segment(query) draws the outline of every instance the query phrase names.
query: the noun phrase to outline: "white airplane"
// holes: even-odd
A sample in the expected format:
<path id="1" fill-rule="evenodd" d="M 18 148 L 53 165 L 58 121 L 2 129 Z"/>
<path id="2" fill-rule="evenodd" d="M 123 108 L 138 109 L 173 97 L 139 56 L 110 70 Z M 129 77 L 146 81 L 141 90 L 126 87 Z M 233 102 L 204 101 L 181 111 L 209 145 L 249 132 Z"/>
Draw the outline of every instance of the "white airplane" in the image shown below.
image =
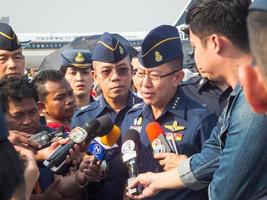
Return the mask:
<path id="1" fill-rule="evenodd" d="M 49 55 L 51 53 L 55 50 L 60 48 L 69 43 L 79 36 L 88 36 L 97 35 L 103 33 L 17 33 L 18 38 L 23 49 L 23 53 L 26 58 L 26 68 L 38 68 L 45 56 Z M 147 32 L 123 32 L 119 34 L 125 38 L 138 50 L 140 49 L 140 46 L 144 37 L 146 36 Z M 186 5 L 184 9 L 178 17 L 176 22 L 174 24 L 178 29 L 180 34 L 181 40 L 187 40 L 187 37 L 182 30 L 185 26 L 184 24 L 186 12 L 188 8 L 195 0 L 188 0 L 188 4 Z M 9 17 L 1 17 L 0 21 L 7 23 L 9 22 Z"/>
<path id="2" fill-rule="evenodd" d="M 23 50 L 23 54 L 25 55 L 26 59 L 26 68 L 38 68 L 42 62 L 43 58 L 51 53 L 55 50 L 60 48 L 74 40 L 76 38 L 82 36 L 87 36 L 98 35 L 102 33 L 17 33 L 17 35 Z M 125 38 L 138 50 L 140 47 L 141 43 L 147 32 L 127 32 L 123 33 L 118 33 Z"/>

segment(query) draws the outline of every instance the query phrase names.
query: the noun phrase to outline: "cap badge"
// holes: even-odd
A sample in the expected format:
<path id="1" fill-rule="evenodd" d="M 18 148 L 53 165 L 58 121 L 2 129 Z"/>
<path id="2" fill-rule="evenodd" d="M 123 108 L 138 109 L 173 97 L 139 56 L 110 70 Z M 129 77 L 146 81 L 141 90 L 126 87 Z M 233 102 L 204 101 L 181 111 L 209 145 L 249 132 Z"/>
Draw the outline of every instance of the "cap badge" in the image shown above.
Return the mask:
<path id="1" fill-rule="evenodd" d="M 78 52 L 75 58 L 75 62 L 78 63 L 82 63 L 86 60 L 85 59 L 83 55 L 81 52 Z"/>
<path id="2" fill-rule="evenodd" d="M 161 52 L 156 51 L 155 54 L 155 61 L 160 62 L 161 62 L 163 58 L 161 54 L 159 53 Z"/>

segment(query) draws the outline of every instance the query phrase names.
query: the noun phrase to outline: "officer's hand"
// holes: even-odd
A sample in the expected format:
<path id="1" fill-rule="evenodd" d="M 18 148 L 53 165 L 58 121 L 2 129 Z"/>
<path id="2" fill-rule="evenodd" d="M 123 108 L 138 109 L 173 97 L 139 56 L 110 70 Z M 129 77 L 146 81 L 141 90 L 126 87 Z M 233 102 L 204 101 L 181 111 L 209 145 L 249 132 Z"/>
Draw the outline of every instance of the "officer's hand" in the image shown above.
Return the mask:
<path id="1" fill-rule="evenodd" d="M 179 155 L 172 153 L 158 153 L 154 155 L 154 158 L 158 160 L 159 160 L 160 165 L 163 166 L 164 170 L 164 171 L 168 171 L 178 166 L 180 162 L 188 158 L 186 157 L 188 156 L 183 155 Z"/>
<path id="2" fill-rule="evenodd" d="M 42 146 L 37 142 L 36 142 L 30 138 L 31 135 L 26 133 L 14 130 L 11 130 L 10 129 L 8 138 L 10 142 L 14 145 L 21 146 L 29 149 L 31 150 L 38 149 Z"/>

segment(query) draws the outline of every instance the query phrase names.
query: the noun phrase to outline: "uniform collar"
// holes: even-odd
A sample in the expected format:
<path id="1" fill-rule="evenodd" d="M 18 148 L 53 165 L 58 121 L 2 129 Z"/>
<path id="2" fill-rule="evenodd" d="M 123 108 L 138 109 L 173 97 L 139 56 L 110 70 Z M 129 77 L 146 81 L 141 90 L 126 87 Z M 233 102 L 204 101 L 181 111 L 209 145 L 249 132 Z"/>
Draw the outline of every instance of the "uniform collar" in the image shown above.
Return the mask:
<path id="1" fill-rule="evenodd" d="M 127 107 L 131 108 L 134 105 L 142 101 L 141 98 L 137 97 L 132 91 L 129 91 L 129 95 L 128 96 L 126 105 L 123 107 Z M 105 108 L 113 110 L 110 106 L 106 101 L 103 95 L 101 95 L 98 100 L 99 102 L 99 112 L 102 112 Z"/>
<path id="2" fill-rule="evenodd" d="M 163 112 L 161 116 L 165 114 L 166 112 L 170 112 L 182 119 L 185 119 L 186 101 L 186 97 L 182 90 L 178 86 L 176 93 L 173 97 L 169 102 L 166 107 L 166 108 Z M 150 105 L 145 104 L 145 105 L 143 109 L 142 114 L 146 119 L 151 113 L 152 115 L 152 110 Z"/>
<path id="3" fill-rule="evenodd" d="M 208 79 L 203 78 L 200 76 L 198 83 L 197 91 L 200 92 L 201 89 L 202 91 L 205 87 L 209 87 L 210 86 L 214 88 L 217 88 L 217 86 L 213 84 L 211 83 L 213 82 L 206 80 Z"/>

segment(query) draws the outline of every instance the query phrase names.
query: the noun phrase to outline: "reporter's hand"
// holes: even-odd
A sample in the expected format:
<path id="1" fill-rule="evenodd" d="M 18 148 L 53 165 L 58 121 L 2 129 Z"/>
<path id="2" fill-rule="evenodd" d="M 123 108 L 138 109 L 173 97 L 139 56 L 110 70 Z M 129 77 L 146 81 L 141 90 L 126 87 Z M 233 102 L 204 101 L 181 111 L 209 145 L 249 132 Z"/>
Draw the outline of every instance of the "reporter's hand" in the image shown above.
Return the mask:
<path id="1" fill-rule="evenodd" d="M 86 156 L 82 162 L 81 161 L 80 167 L 78 171 L 78 180 L 81 185 L 83 185 L 90 182 L 99 181 L 99 177 L 100 169 L 99 163 L 95 164 L 93 164 L 93 161 L 94 157 L 92 156 Z"/>
<path id="2" fill-rule="evenodd" d="M 79 165 L 81 162 L 83 157 L 83 153 L 81 153 L 80 146 L 79 144 L 75 144 L 69 151 L 69 153 L 66 158 L 66 163 L 70 163 L 71 166 L 70 171 L 75 171 L 77 170 Z"/>
<path id="3" fill-rule="evenodd" d="M 31 149 L 31 150 L 36 149 L 38 149 L 42 146 L 39 143 L 31 139 L 30 138 L 31 135 L 26 133 L 14 130 L 11 130 L 10 129 L 8 138 L 10 142 L 14 145 L 20 146 Z"/>
<path id="4" fill-rule="evenodd" d="M 36 183 L 39 177 L 40 172 L 37 166 L 36 161 L 34 158 L 33 152 L 29 150 L 19 146 L 14 146 L 16 150 L 20 155 L 24 162 L 24 175 L 26 190 L 26 199 L 30 199 L 29 198 Z"/>
<path id="5" fill-rule="evenodd" d="M 132 188 L 130 189 L 137 187 L 138 184 L 141 184 L 143 188 L 142 193 L 138 195 L 133 195 L 127 192 L 127 196 L 131 198 L 129 199 L 143 199 L 149 197 L 155 196 L 160 190 L 157 187 L 157 175 L 156 173 L 148 172 L 147 173 L 141 174 L 138 175 L 137 178 L 130 182 L 130 183 L 128 186 L 128 188 Z"/>
<path id="6" fill-rule="evenodd" d="M 40 161 L 45 160 L 46 160 L 53 151 L 60 145 L 61 145 L 65 144 L 69 142 L 69 138 L 65 138 L 67 139 L 60 139 L 54 142 L 48 147 L 40 150 L 35 153 L 35 159 Z"/>
<path id="7" fill-rule="evenodd" d="M 186 158 L 187 160 L 187 156 L 185 155 L 179 155 L 172 153 L 158 153 L 154 155 L 154 158 L 158 160 L 159 160 L 160 165 L 163 167 L 164 171 L 168 171 L 172 169 L 177 167 L 181 161 L 185 160 Z"/>

